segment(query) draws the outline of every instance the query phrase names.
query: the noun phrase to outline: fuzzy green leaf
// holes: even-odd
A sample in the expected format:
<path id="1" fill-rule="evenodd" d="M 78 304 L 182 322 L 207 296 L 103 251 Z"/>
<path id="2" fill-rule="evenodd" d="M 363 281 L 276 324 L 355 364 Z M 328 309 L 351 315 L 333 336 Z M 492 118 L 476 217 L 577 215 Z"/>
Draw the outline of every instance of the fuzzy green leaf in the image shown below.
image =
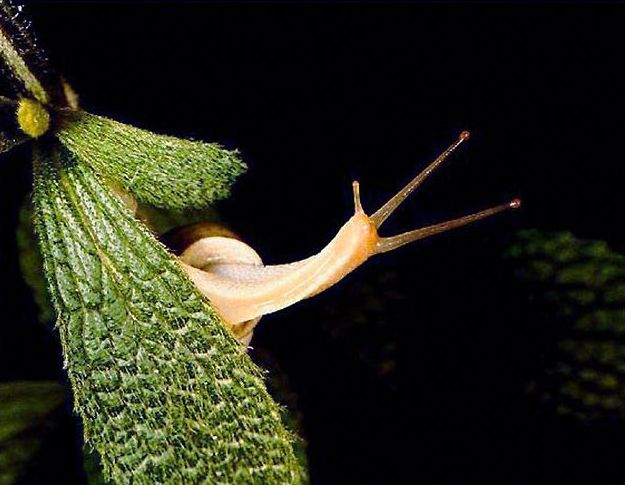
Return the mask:
<path id="1" fill-rule="evenodd" d="M 91 169 L 57 144 L 47 149 L 35 147 L 35 188 L 36 226 L 44 257 L 44 264 L 56 312 L 67 370 L 73 387 L 76 408 L 83 419 L 86 441 L 95 447 L 101 457 L 106 477 L 118 483 L 300 483 L 302 474 L 292 448 L 293 438 L 281 424 L 279 408 L 267 393 L 261 373 L 185 275 L 175 259 L 128 210 Z"/>
<path id="2" fill-rule="evenodd" d="M 246 168 L 235 151 L 229 151 L 217 144 L 179 139 L 171 136 L 159 135 L 105 118 L 80 111 L 65 111 L 63 115 L 63 127 L 56 133 L 62 143 L 79 159 L 87 163 L 99 174 L 118 183 L 125 189 L 137 197 L 140 202 L 166 209 L 184 210 L 204 207 L 217 200 L 228 196 L 230 185 Z"/>

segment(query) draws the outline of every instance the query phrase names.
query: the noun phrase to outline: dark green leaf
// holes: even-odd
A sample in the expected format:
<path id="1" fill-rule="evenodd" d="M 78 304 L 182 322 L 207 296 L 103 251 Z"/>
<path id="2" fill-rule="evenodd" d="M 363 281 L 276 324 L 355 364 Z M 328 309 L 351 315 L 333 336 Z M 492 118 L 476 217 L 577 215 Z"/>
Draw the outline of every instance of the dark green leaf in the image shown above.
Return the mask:
<path id="1" fill-rule="evenodd" d="M 261 373 L 185 275 L 176 260 L 128 210 L 87 165 L 78 162 L 58 144 L 48 149 L 38 148 L 35 157 L 35 192 L 36 222 L 52 298 L 55 305 L 67 369 L 74 391 L 75 405 L 83 420 L 86 439 L 99 452 L 106 476 L 118 483 L 281 483 L 299 483 L 302 475 L 292 447 L 293 438 L 281 424 L 279 408 L 267 393 Z"/>
<path id="2" fill-rule="evenodd" d="M 158 135 L 105 118 L 79 111 L 75 112 L 66 111 L 63 127 L 57 134 L 62 143 L 80 160 L 91 166 L 98 174 L 119 184 L 126 190 L 136 196 L 140 202 L 162 208 L 181 210 L 203 208 L 217 200 L 228 196 L 230 185 L 246 168 L 235 152 L 227 150 L 217 144 L 186 140 L 163 135 Z"/>

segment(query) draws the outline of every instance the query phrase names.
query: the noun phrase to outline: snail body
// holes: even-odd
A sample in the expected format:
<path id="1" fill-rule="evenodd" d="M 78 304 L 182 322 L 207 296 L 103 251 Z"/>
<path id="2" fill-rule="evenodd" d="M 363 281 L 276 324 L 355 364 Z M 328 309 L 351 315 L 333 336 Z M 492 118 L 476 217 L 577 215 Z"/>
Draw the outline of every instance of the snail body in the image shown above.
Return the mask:
<path id="1" fill-rule="evenodd" d="M 189 242 L 180 257 L 181 265 L 195 285 L 216 308 L 241 342 L 248 344 L 251 339 L 254 327 L 263 315 L 278 311 L 321 292 L 335 284 L 374 255 L 396 249 L 411 242 L 479 220 L 499 212 L 521 206 L 518 199 L 477 213 L 390 237 L 381 237 L 377 230 L 390 215 L 469 135 L 464 131 L 459 139 L 377 211 L 371 217 L 365 213 L 361 205 L 358 182 L 353 183 L 355 211 L 353 215 L 339 230 L 336 235 L 319 253 L 297 262 L 277 265 L 264 265 L 260 257 L 253 248 L 236 239 L 222 236 L 205 236 Z"/>
<path id="2" fill-rule="evenodd" d="M 335 284 L 374 255 L 396 249 L 411 242 L 479 220 L 507 209 L 520 207 L 520 200 L 516 200 L 456 219 L 411 231 L 391 237 L 381 237 L 377 231 L 383 223 L 397 208 L 469 135 L 465 130 L 447 149 L 376 212 L 369 217 L 362 208 L 358 182 L 353 182 L 354 202 L 355 210 L 353 215 L 339 230 L 334 238 L 318 253 L 301 261 L 278 265 L 265 265 L 255 250 L 223 229 L 216 235 L 213 227 L 193 232 L 196 237 L 188 241 L 180 256 L 180 264 L 193 283 L 218 311 L 237 339 L 246 345 L 250 342 L 255 326 L 263 315 L 278 311 L 321 292 Z M 16 119 L 22 132 L 32 138 L 38 138 L 50 129 L 50 114 L 43 104 L 33 99 L 23 98 L 16 104 Z M 133 214 L 137 214 L 137 200 L 115 183 L 109 181 L 109 186 Z M 77 109 L 76 95 L 67 98 L 70 109 Z"/>
<path id="3" fill-rule="evenodd" d="M 255 250 L 241 241 L 223 237 L 205 237 L 191 244 L 182 254 L 180 259 L 183 267 L 198 289 L 206 296 L 235 331 L 237 336 L 242 332 L 250 337 L 252 329 L 263 315 L 278 311 L 306 298 L 316 295 L 339 281 L 374 254 L 378 233 L 365 214 L 357 211 L 343 226 L 329 244 L 314 256 L 293 263 L 265 266 Z"/>

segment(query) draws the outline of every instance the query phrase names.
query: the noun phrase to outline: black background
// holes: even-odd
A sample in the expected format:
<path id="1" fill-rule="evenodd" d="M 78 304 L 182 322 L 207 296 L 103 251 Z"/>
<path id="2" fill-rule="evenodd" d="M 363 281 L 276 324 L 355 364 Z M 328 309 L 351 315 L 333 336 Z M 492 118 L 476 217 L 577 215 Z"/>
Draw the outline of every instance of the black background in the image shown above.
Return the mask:
<path id="1" fill-rule="evenodd" d="M 223 220 L 258 251 L 268 263 L 288 262 L 315 253 L 352 213 L 351 180 L 360 179 L 364 207 L 371 212 L 464 129 L 472 130 L 471 141 L 384 226 L 387 235 L 472 211 L 519 196 L 525 201 L 522 210 L 376 258 L 329 292 L 262 320 L 252 344 L 273 353 L 298 395 L 314 483 L 625 483 L 625 430 L 622 424 L 587 425 L 543 412 L 525 392 L 525 383 L 535 369 L 542 336 L 518 317 L 512 275 L 500 259 L 514 232 L 522 227 L 572 231 L 577 237 L 606 240 L 614 249 L 625 251 L 624 157 L 625 101 L 625 8 L 622 4 L 370 3 L 272 4 L 134 3 L 33 3 L 26 8 L 50 57 L 80 94 L 83 108 L 158 132 L 215 141 L 240 150 L 250 169 L 236 185 L 231 199 L 217 205 Z M 56 335 L 37 325 L 31 295 L 19 275 L 14 238 L 18 207 L 31 186 L 27 147 L 2 158 L 1 173 L 3 321 L 1 325 L 1 380 L 59 378 L 63 375 Z M 323 321 L 327 313 L 350 305 L 351 288 L 374 283 L 387 271 L 395 271 L 405 298 L 394 308 L 388 329 L 396 345 L 393 383 L 373 374 L 358 356 L 363 339 L 336 344 Z M 70 425 L 62 442 L 42 455 L 38 479 L 42 483 L 80 483 L 79 431 Z"/>

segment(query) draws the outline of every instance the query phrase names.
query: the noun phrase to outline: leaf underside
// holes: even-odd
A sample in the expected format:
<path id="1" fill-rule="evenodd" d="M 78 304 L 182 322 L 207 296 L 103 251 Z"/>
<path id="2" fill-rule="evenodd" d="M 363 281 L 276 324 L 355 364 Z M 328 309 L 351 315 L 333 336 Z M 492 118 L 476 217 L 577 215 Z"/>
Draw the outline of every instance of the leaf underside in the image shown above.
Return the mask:
<path id="1" fill-rule="evenodd" d="M 292 449 L 293 437 L 282 427 L 278 406 L 267 393 L 261 373 L 225 327 L 218 316 L 186 278 L 175 259 L 129 211 L 89 167 L 76 161 L 70 152 L 57 143 L 35 147 L 34 159 L 36 223 L 68 372 L 74 392 L 75 406 L 83 419 L 86 440 L 98 450 L 107 476 L 118 483 L 299 483 L 302 474 Z"/>
<path id="2" fill-rule="evenodd" d="M 140 202 L 161 208 L 182 210 L 205 207 L 216 200 L 228 197 L 231 182 L 247 168 L 235 151 L 230 151 L 217 144 L 186 140 L 164 135 L 159 135 L 105 118 L 80 111 L 65 111 L 63 126 L 57 133 L 58 138 L 77 158 L 91 166 L 99 175 L 116 182 L 138 198 Z"/>

